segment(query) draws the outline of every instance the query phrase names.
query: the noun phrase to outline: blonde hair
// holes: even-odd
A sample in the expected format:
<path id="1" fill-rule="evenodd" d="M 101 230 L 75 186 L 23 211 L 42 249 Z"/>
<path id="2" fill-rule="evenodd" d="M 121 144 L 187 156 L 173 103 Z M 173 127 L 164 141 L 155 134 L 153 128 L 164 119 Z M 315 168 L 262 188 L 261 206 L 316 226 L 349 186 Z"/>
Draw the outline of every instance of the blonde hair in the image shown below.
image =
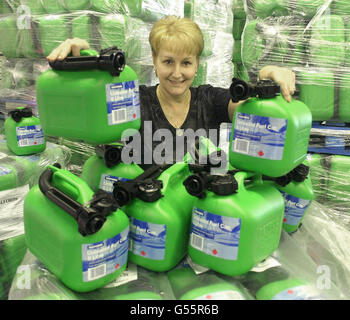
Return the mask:
<path id="1" fill-rule="evenodd" d="M 149 36 L 149 42 L 154 56 L 157 56 L 161 45 L 164 46 L 171 51 L 182 54 L 183 53 L 191 54 L 199 57 L 202 52 L 204 44 L 202 32 L 197 24 L 189 18 L 182 18 L 175 16 L 166 16 L 154 24 Z"/>

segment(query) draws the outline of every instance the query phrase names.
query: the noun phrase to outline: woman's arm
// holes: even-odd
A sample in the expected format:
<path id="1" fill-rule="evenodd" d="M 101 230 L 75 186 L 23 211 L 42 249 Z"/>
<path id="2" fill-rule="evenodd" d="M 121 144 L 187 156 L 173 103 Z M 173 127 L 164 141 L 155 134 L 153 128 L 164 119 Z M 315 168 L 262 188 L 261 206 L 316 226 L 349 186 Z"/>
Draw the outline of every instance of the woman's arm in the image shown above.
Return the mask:
<path id="1" fill-rule="evenodd" d="M 79 38 L 74 38 L 72 39 L 68 39 L 63 42 L 49 54 L 46 58 L 51 62 L 57 60 L 62 60 L 66 58 L 72 51 L 72 56 L 80 56 L 80 50 L 85 49 L 89 49 L 90 47 L 87 41 L 84 40 Z"/>
<path id="2" fill-rule="evenodd" d="M 266 79 L 272 80 L 280 86 L 282 95 L 286 101 L 291 102 L 291 97 L 294 93 L 295 89 L 295 73 L 291 70 L 283 67 L 273 66 L 264 66 L 259 72 L 259 80 L 268 80 Z M 229 117 L 232 121 L 233 114 L 236 108 L 246 100 L 235 103 L 230 100 L 228 106 L 228 111 Z"/>

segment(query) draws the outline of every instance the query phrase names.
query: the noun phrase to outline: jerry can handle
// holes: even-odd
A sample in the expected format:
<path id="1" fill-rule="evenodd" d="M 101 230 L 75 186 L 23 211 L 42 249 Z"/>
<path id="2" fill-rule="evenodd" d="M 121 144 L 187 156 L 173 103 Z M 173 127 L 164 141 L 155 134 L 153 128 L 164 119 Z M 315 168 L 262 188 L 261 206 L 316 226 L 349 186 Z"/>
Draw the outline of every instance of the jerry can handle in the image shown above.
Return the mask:
<path id="1" fill-rule="evenodd" d="M 41 192 L 50 200 L 59 207 L 70 215 L 77 221 L 78 225 L 78 230 L 82 236 L 93 234 L 100 230 L 106 220 L 105 216 L 93 208 L 88 208 L 71 198 L 63 192 L 50 184 L 54 173 L 59 173 L 59 171 L 54 172 L 57 167 L 55 166 L 48 166 L 46 170 L 40 176 L 38 185 Z"/>
<path id="2" fill-rule="evenodd" d="M 246 189 L 244 183 L 246 179 L 251 178 L 257 182 L 262 184 L 262 175 L 259 173 L 247 171 L 238 171 L 234 176 L 238 184 L 238 192 L 246 191 Z"/>
<path id="3" fill-rule="evenodd" d="M 52 175 L 53 177 L 54 171 L 49 166 L 41 175 L 38 183 L 40 191 L 49 199 L 58 206 L 65 211 L 74 217 L 75 217 L 79 208 L 81 204 L 71 198 L 60 190 L 55 187 L 51 185 Z"/>
<path id="4" fill-rule="evenodd" d="M 80 56 L 94 56 L 98 55 L 98 52 L 92 49 L 83 49 L 81 50 L 80 51 Z"/>
<path id="5" fill-rule="evenodd" d="M 87 52 L 83 55 L 75 57 L 69 56 L 62 60 L 57 60 L 49 62 L 50 67 L 56 70 L 85 70 L 98 69 L 107 71 L 113 76 L 119 76 L 124 69 L 126 62 L 125 53 L 117 47 L 112 47 L 105 49 L 101 50 L 99 54 L 94 56 L 89 54 L 93 52 Z"/>
<path id="6" fill-rule="evenodd" d="M 83 195 L 84 193 L 84 187 L 74 179 L 75 176 L 72 177 L 72 176 L 64 174 L 62 171 L 58 170 L 54 172 L 55 178 L 55 179 L 57 178 L 68 183 L 71 187 L 73 187 L 78 195 Z M 84 199 L 83 202 L 85 202 L 88 200 Z"/>

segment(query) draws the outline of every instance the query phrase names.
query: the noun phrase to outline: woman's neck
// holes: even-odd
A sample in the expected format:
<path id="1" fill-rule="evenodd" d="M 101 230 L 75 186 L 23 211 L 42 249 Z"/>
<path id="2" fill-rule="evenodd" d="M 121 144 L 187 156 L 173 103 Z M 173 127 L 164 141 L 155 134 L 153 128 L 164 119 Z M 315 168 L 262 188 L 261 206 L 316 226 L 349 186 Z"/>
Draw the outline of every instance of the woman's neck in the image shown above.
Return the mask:
<path id="1" fill-rule="evenodd" d="M 170 108 L 174 107 L 175 108 L 179 106 L 186 107 L 188 106 L 190 101 L 191 93 L 189 89 L 182 95 L 176 96 L 174 96 L 162 89 L 160 85 L 158 85 L 157 88 L 156 92 L 158 97 L 159 103 L 160 101 L 161 106 L 166 105 L 166 107 Z"/>
<path id="2" fill-rule="evenodd" d="M 185 121 L 190 108 L 191 93 L 190 89 L 180 97 L 174 97 L 170 95 L 165 92 L 158 86 L 156 91 L 160 105 L 166 118 L 171 125 L 176 128 L 180 128 Z"/>

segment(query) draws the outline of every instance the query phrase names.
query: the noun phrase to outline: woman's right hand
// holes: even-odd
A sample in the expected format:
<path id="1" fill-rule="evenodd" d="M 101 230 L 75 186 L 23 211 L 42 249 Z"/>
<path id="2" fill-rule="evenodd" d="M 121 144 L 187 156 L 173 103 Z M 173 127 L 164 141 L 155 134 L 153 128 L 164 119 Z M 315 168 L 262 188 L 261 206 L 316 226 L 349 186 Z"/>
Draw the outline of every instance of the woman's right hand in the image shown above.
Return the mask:
<path id="1" fill-rule="evenodd" d="M 66 58 L 72 51 L 72 56 L 80 56 L 80 50 L 85 49 L 89 49 L 90 47 L 87 41 L 84 40 L 79 38 L 75 38 L 71 39 L 68 39 L 63 42 L 49 54 L 46 58 L 51 62 L 55 61 L 56 60 L 62 60 Z"/>

